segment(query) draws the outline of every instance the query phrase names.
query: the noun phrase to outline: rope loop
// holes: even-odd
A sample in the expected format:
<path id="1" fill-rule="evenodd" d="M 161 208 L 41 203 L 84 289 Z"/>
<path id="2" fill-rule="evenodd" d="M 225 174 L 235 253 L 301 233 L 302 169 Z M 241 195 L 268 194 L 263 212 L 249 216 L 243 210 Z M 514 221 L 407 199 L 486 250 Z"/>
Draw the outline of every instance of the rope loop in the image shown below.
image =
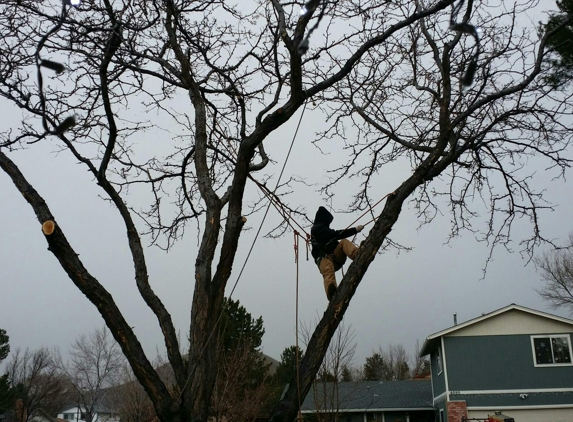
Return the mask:
<path id="1" fill-rule="evenodd" d="M 299 249 L 299 239 L 300 233 L 299 235 L 298 231 L 294 230 L 293 232 L 294 238 L 294 245 L 295 259 L 295 263 L 297 263 L 298 265 Z"/>

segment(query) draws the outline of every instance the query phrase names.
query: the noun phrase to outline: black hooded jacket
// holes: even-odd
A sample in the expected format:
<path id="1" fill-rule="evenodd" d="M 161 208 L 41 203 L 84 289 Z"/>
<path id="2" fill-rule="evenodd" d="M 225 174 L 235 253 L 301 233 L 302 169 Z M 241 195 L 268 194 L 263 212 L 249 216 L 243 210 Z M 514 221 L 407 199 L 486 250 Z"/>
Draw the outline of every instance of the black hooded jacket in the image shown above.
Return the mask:
<path id="1" fill-rule="evenodd" d="M 312 256 L 317 259 L 333 253 L 340 240 L 357 234 L 356 228 L 352 228 L 344 230 L 334 230 L 329 227 L 334 218 L 332 214 L 325 208 L 321 206 L 317 211 L 313 225 L 311 229 Z"/>

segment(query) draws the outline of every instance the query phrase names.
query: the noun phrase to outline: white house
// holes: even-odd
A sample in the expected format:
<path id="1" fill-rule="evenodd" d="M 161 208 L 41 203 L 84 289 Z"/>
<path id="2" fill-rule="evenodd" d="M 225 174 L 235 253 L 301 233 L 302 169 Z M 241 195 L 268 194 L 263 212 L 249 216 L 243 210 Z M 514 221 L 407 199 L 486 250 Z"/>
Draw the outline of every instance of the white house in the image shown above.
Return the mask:
<path id="1" fill-rule="evenodd" d="M 90 419 L 84 407 L 76 405 L 68 405 L 58 413 L 57 418 L 73 422 L 86 422 Z M 109 408 L 102 405 L 95 405 L 93 411 L 93 415 L 90 422 L 120 422 L 120 417 Z"/>

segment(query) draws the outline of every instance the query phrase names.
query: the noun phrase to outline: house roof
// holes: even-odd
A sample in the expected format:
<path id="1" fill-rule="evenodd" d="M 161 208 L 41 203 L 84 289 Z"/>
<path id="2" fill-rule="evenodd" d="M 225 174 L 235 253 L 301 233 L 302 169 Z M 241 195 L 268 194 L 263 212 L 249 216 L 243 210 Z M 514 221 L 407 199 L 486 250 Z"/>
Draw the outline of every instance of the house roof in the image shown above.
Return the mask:
<path id="1" fill-rule="evenodd" d="M 38 409 L 37 415 L 40 418 L 36 417 L 32 418 L 34 420 L 42 420 L 46 421 L 55 422 L 61 421 L 61 419 L 56 418 L 50 415 L 46 410 L 42 409 Z"/>
<path id="2" fill-rule="evenodd" d="M 429 354 L 437 347 L 441 337 L 452 334 L 468 327 L 496 317 L 511 311 L 515 311 L 522 312 L 526 314 L 544 318 L 573 326 L 573 320 L 568 319 L 515 304 L 512 304 L 507 306 L 462 323 L 448 328 L 433 334 L 427 337 L 420 351 L 420 358 Z"/>
<path id="3" fill-rule="evenodd" d="M 114 405 L 114 400 L 116 396 L 116 387 L 109 387 L 107 388 L 103 388 L 97 391 L 95 398 L 88 394 L 85 398 L 86 402 L 81 403 L 83 400 L 76 400 L 73 402 L 69 402 L 57 413 L 59 414 L 68 413 L 69 410 L 74 409 L 85 409 L 88 402 L 91 406 L 91 399 L 94 398 L 93 411 L 98 414 L 110 414 L 115 412 L 113 411 Z"/>
<path id="4" fill-rule="evenodd" d="M 112 409 L 109 404 L 102 404 L 96 403 L 93 408 L 93 412 L 97 414 L 106 414 L 115 413 Z M 69 413 L 68 411 L 75 408 L 74 413 L 78 409 L 82 409 L 86 407 L 82 404 L 76 404 L 70 404 L 59 410 L 57 414 Z M 56 419 L 61 419 L 60 417 Z"/>
<path id="5" fill-rule="evenodd" d="M 410 380 L 406 381 L 372 381 L 329 383 L 317 383 L 316 393 L 317 397 L 316 403 L 314 397 L 315 393 L 314 388 L 309 392 L 301 407 L 302 413 L 313 413 L 318 411 L 335 410 L 349 412 L 355 411 L 366 412 L 397 410 L 432 410 L 432 396 L 431 381 L 421 380 Z M 336 385 L 338 392 L 334 390 Z"/>

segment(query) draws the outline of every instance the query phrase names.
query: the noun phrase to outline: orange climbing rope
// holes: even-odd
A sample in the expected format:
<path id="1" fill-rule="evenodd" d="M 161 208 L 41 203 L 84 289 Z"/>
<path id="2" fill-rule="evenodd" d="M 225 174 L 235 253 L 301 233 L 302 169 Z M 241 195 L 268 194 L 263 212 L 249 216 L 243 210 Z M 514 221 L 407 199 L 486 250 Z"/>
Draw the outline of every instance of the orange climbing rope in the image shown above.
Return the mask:
<path id="1" fill-rule="evenodd" d="M 377 202 L 373 205 L 371 206 L 363 213 L 360 216 L 347 226 L 347 229 L 351 227 L 352 226 L 364 216 L 369 212 L 371 212 L 373 216 L 373 209 L 375 207 L 388 197 L 395 194 L 395 192 L 390 192 L 384 196 Z M 378 217 L 373 217 L 373 218 L 364 224 L 362 225 L 365 226 L 375 221 Z"/>

